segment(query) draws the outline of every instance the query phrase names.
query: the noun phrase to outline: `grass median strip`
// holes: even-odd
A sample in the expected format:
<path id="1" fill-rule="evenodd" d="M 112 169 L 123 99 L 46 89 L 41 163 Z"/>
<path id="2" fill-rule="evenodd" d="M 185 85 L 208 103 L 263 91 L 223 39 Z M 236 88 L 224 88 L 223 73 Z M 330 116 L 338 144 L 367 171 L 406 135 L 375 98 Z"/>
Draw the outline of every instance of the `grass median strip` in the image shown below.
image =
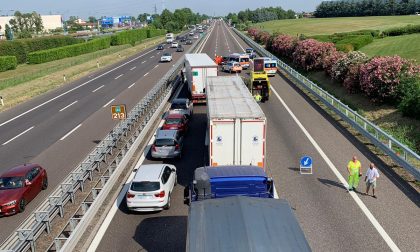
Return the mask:
<path id="1" fill-rule="evenodd" d="M 128 45 L 115 46 L 110 48 L 87 54 L 46 63 L 34 65 L 20 65 L 14 70 L 0 73 L 0 95 L 4 100 L 5 106 L 0 106 L 0 111 L 3 111 L 43 93 L 47 92 L 64 84 L 82 77 L 97 70 L 99 63 L 99 68 L 113 64 L 138 53 L 142 50 L 153 45 L 164 41 L 163 37 L 148 39 L 134 46 Z M 63 80 L 66 75 L 66 81 Z"/>

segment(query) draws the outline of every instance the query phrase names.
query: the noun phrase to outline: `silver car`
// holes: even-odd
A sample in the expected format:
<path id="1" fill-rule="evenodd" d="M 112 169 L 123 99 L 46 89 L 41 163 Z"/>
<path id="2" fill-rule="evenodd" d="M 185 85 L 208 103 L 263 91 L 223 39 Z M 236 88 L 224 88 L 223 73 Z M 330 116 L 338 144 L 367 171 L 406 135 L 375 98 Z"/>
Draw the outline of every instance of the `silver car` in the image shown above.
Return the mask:
<path id="1" fill-rule="evenodd" d="M 187 98 L 177 98 L 173 100 L 169 111 L 169 114 L 176 113 L 182 114 L 189 118 L 192 116 L 193 112 L 193 103 Z"/>
<path id="2" fill-rule="evenodd" d="M 183 136 L 179 131 L 175 130 L 157 130 L 156 138 L 151 148 L 151 156 L 154 158 L 174 158 L 176 157 L 181 158 L 182 154 L 183 140 Z"/>

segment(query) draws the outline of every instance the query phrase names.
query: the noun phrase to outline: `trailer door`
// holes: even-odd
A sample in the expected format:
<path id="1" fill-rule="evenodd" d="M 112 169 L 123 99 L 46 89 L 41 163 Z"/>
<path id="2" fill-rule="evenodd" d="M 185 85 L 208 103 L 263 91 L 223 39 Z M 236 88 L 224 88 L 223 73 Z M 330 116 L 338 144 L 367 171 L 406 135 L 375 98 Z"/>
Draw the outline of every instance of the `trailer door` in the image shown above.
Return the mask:
<path id="1" fill-rule="evenodd" d="M 240 165 L 251 165 L 258 166 L 264 169 L 265 165 L 264 163 L 265 155 L 265 121 L 261 120 L 242 120 L 241 127 L 241 147 L 240 154 L 241 158 Z"/>
<path id="2" fill-rule="evenodd" d="M 213 121 L 211 127 L 210 131 L 211 136 L 210 151 L 210 165 L 213 166 L 227 165 L 231 165 L 235 164 L 234 156 L 235 150 L 235 143 L 234 138 L 235 134 L 234 125 L 234 121 Z"/>

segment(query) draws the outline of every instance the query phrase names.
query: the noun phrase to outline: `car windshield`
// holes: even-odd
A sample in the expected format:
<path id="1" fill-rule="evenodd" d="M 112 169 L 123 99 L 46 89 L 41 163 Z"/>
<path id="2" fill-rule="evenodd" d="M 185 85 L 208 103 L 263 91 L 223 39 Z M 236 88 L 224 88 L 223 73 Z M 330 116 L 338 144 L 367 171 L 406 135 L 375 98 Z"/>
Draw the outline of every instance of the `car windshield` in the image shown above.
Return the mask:
<path id="1" fill-rule="evenodd" d="M 175 141 L 172 139 L 156 139 L 155 144 L 155 146 L 159 146 L 157 147 L 164 146 L 173 146 L 175 145 Z"/>
<path id="2" fill-rule="evenodd" d="M 145 192 L 156 191 L 160 189 L 160 183 L 158 182 L 147 181 L 143 181 L 141 182 L 132 182 L 130 190 L 131 189 L 132 191 Z"/>
<path id="3" fill-rule="evenodd" d="M 276 67 L 276 63 L 266 63 L 265 66 L 265 68 L 275 68 Z"/>
<path id="4" fill-rule="evenodd" d="M 171 56 L 171 54 L 169 53 L 164 53 L 163 56 Z"/>
<path id="5" fill-rule="evenodd" d="M 170 109 L 174 110 L 175 109 L 187 109 L 185 102 L 184 104 L 178 103 L 174 103 L 172 104 Z"/>
<path id="6" fill-rule="evenodd" d="M 253 49 L 246 49 L 246 53 L 252 53 L 253 51 Z"/>
<path id="7" fill-rule="evenodd" d="M 13 189 L 19 188 L 23 187 L 23 178 L 21 177 L 4 177 L 0 178 L 0 190 Z"/>
<path id="8" fill-rule="evenodd" d="M 182 122 L 182 118 L 167 118 L 165 122 L 167 124 L 180 124 Z"/>

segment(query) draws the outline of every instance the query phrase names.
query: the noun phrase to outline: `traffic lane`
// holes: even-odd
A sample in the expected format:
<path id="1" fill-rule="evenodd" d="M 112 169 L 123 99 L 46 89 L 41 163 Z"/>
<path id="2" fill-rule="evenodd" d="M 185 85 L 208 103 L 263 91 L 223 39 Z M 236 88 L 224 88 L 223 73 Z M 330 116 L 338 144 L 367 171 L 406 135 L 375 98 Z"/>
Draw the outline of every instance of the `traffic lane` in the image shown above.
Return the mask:
<path id="1" fill-rule="evenodd" d="M 91 92 L 99 90 L 106 86 L 116 84 L 114 88 L 109 91 L 115 95 L 132 83 L 130 82 L 124 82 L 124 80 L 130 81 L 132 80 L 136 80 L 154 68 L 153 62 L 158 62 L 160 58 L 156 53 L 156 51 L 149 54 L 151 56 L 141 61 L 137 60 L 128 64 L 123 67 L 92 82 L 67 95 L 63 96 L 56 100 L 34 111 L 37 114 L 29 113 L 5 125 L 1 126 L 0 143 L 4 142 L 30 127 L 33 126 L 57 113 L 59 109 L 62 109 L 76 101 L 80 100 L 87 96 L 94 96 L 98 95 L 98 97 L 92 99 L 99 99 L 103 98 L 97 94 Z M 174 52 L 174 49 L 167 49 L 168 52 Z M 173 55 L 175 60 L 178 58 L 177 55 Z M 94 109 L 96 108 L 92 107 L 90 108 Z"/>
<path id="2" fill-rule="evenodd" d="M 375 162 L 380 170 L 385 176 L 381 177 L 378 182 L 380 186 L 379 195 L 387 195 L 378 200 L 368 197 L 361 196 L 360 198 L 399 247 L 404 250 L 420 246 L 419 240 L 415 238 L 420 236 L 420 229 L 418 221 L 420 213 L 418 210 L 419 202 L 419 194 L 397 176 L 364 145 L 356 139 L 344 128 L 322 110 L 310 99 L 292 84 L 288 82 L 280 76 L 271 78 L 273 87 L 279 92 L 281 96 L 321 147 L 345 178 L 347 177 L 346 164 L 353 154 L 357 155 L 364 166 L 362 171 L 366 171 L 369 162 Z M 232 32 L 244 48 L 246 45 L 237 35 Z M 362 182 L 360 188 L 365 189 Z M 339 183 L 336 178 L 334 183 Z"/>
<path id="3" fill-rule="evenodd" d="M 134 83 L 141 85 L 148 91 L 154 86 L 154 83 L 144 83 L 138 80 L 146 74 L 152 74 L 156 71 L 168 71 L 172 66 L 172 62 L 159 64 L 159 59 L 151 59 L 148 64 L 142 64 L 143 66 L 133 71 L 129 70 L 126 74 L 117 79 L 111 77 L 104 80 L 103 84 L 101 89 L 94 89 L 82 94 L 75 93 L 76 98 L 68 96 L 62 101 L 58 101 L 55 107 L 46 106 L 40 109 L 41 113 L 35 117 L 29 118 L 32 119 L 21 123 L 20 127 L 11 128 L 12 124 L 2 126 L 13 130 L 7 134 L 0 135 L 0 144 L 5 143 L 23 132 L 26 133 L 5 145 L 0 145 L 0 159 L 4 162 L 0 172 L 2 172 L 11 167 L 28 161 L 50 145 L 65 135 L 90 115 L 112 100 L 120 93 Z M 174 53 L 174 62 L 182 57 L 183 53 Z M 31 148 L 21 148 L 26 143 L 35 143 L 30 144 Z M 30 131 L 25 132 L 29 128 L 33 128 Z M 161 65 L 159 69 L 154 66 Z M 44 132 L 48 132 L 47 136 Z M 60 112 L 64 108 L 66 109 Z"/>
<path id="4" fill-rule="evenodd" d="M 109 107 L 103 108 L 101 108 L 82 122 L 82 126 L 62 141 L 60 139 L 44 150 L 34 158 L 35 153 L 31 157 L 30 162 L 41 164 L 47 170 L 49 178 L 49 188 L 41 194 L 33 201 L 28 205 L 25 212 L 14 216 L 1 219 L 7 219 L 8 225 L 3 227 L 0 231 L 0 240 L 4 240 L 23 221 L 62 181 L 111 130 L 116 125 L 117 121 L 113 121 L 109 111 Z M 126 88 L 122 93 L 115 97 L 115 104 L 121 103 L 125 103 L 129 110 L 152 88 L 163 75 L 163 72 L 168 71 L 172 66 L 172 64 L 164 64 L 164 66 L 151 71 L 149 75 L 143 77 L 138 81 L 142 85 L 133 85 L 130 89 Z M 24 142 L 17 142 L 21 147 L 20 153 L 27 153 L 32 154 L 31 152 L 34 147 Z M 49 132 L 46 130 L 38 136 L 42 141 L 48 137 Z M 22 156 L 15 153 L 11 153 L 15 158 Z M 65 120 L 61 120 L 60 123 L 65 123 Z M 23 139 L 16 139 L 19 141 Z"/>
<path id="5" fill-rule="evenodd" d="M 282 93 L 282 97 L 288 105 L 335 165 L 345 179 L 347 175 L 346 165 L 353 155 L 357 155 L 362 164 L 363 174 L 368 168 L 368 164 L 372 162 L 376 163 L 382 176 L 378 179 L 377 199 L 367 196 L 360 196 L 360 198 L 397 245 L 403 250 L 409 250 L 414 247 L 420 247 L 420 223 L 415 220 L 420 220 L 420 211 L 417 210 L 420 205 L 420 196 L 395 174 L 374 154 L 355 138 L 344 128 L 323 111 L 316 106 L 313 102 L 298 90 L 277 75 L 272 84 L 275 89 Z M 363 181 L 358 189 L 364 192 L 365 188 Z"/>
<path id="6" fill-rule="evenodd" d="M 109 227 L 96 251 L 120 251 L 123 246 L 126 251 L 185 251 L 185 247 L 187 227 L 188 206 L 183 204 L 183 190 L 185 185 L 193 179 L 193 171 L 204 164 L 206 149 L 204 145 L 207 118 L 205 106 L 194 106 L 194 114 L 189 124 L 189 130 L 185 137 L 185 141 L 183 151 L 183 156 L 181 160 L 152 160 L 149 152 L 144 164 L 159 163 L 169 163 L 177 166 L 178 185 L 172 194 L 171 209 L 164 211 L 149 213 L 130 213 L 127 211 L 125 199 L 121 204 Z"/>

